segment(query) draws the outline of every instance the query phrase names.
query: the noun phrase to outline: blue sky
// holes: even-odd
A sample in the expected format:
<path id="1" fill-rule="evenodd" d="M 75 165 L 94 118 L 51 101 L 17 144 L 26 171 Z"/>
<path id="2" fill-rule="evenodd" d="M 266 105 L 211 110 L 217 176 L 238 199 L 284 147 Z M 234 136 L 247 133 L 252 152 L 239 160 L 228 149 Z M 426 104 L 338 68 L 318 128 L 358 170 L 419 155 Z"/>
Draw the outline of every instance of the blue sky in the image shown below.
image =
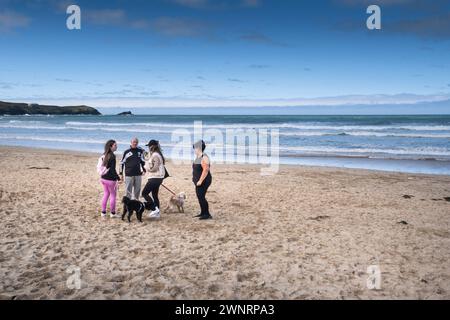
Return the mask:
<path id="1" fill-rule="evenodd" d="M 66 104 L 86 104 L 98 107 L 252 106 L 290 106 L 430 102 L 450 99 L 450 1 L 390 0 L 378 1 L 352 0 L 309 1 L 231 0 L 76 1 L 72 2 L 45 0 L 36 1 L 0 0 L 0 100 Z M 379 4 L 382 10 L 382 30 L 369 31 L 366 26 L 368 4 Z M 66 29 L 66 7 L 73 3 L 81 7 L 82 30 Z"/>

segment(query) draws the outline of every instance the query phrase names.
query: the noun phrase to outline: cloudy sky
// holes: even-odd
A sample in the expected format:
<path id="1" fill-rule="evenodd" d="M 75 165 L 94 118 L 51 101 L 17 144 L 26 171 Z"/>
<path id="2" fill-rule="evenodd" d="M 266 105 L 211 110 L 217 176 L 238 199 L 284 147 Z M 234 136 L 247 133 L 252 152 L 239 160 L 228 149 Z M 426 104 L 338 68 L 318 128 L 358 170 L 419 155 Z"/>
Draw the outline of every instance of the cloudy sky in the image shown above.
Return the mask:
<path id="1" fill-rule="evenodd" d="M 274 0 L 120 0 L 103 1 L 0 0 L 0 100 L 66 104 L 86 104 L 98 107 L 131 106 L 135 107 L 212 106 L 286 106 L 432 102 L 450 99 L 450 0 L 334 0 L 324 1 Z M 382 10 L 382 30 L 369 31 L 366 26 L 368 4 L 379 4 Z M 66 25 L 66 8 L 71 2 L 81 7 L 81 30 L 67 30 Z"/>

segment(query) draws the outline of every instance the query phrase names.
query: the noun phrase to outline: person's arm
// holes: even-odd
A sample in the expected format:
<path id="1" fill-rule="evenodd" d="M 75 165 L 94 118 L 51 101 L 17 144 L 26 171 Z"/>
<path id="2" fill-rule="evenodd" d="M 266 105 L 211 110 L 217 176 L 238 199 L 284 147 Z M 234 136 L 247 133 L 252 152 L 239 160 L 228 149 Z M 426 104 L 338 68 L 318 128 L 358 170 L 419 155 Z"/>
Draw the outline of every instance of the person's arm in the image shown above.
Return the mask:
<path id="1" fill-rule="evenodd" d="M 141 152 L 140 165 L 143 171 L 142 175 L 143 174 L 147 173 L 146 172 L 145 163 L 146 165 L 145 157 L 144 155 L 145 151 L 143 150 L 141 150 Z"/>
<path id="2" fill-rule="evenodd" d="M 161 160 L 159 156 L 157 155 L 155 155 L 151 157 L 150 162 L 151 160 L 151 166 L 150 164 L 149 171 L 152 172 L 157 172 L 159 169 L 160 163 L 161 165 Z"/>
<path id="3" fill-rule="evenodd" d="M 151 156 L 145 163 L 144 167 L 146 170 L 147 173 L 150 169 L 151 165 L 151 160 L 152 162 Z"/>
<path id="4" fill-rule="evenodd" d="M 125 150 L 122 157 L 120 164 L 119 176 L 120 174 L 121 178 L 123 176 L 123 172 L 125 167 L 125 156 L 127 152 L 127 150 Z"/>
<path id="5" fill-rule="evenodd" d="M 113 177 L 119 181 L 121 181 L 121 177 L 117 174 L 116 167 L 116 160 L 115 156 L 112 156 L 109 161 L 110 163 L 110 170 L 112 170 Z"/>
<path id="6" fill-rule="evenodd" d="M 210 165 L 209 158 L 207 157 L 203 157 L 201 162 L 202 170 L 203 168 L 201 176 L 198 182 L 197 181 L 197 186 L 201 186 L 204 180 L 207 176 L 210 169 Z"/>

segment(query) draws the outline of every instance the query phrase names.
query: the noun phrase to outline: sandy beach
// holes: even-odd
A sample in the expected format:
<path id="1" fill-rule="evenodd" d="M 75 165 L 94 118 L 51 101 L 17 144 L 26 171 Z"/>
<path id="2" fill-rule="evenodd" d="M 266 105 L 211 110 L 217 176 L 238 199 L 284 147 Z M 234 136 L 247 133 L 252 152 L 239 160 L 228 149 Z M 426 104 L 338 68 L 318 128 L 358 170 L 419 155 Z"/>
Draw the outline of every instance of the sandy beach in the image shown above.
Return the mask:
<path id="1" fill-rule="evenodd" d="M 160 221 L 151 221 L 146 217 L 141 225 L 134 218 L 131 225 L 119 219 L 100 218 L 99 205 L 102 190 L 95 168 L 98 156 L 94 154 L 28 148 L 0 147 L 1 174 L 0 189 L 0 298 L 5 299 L 367 299 L 450 299 L 450 176 L 421 175 L 327 168 L 283 166 L 278 174 L 271 176 L 260 176 L 260 167 L 252 165 L 212 165 L 213 183 L 208 194 L 214 220 L 200 221 L 192 218 L 199 210 L 191 179 L 191 167 L 187 165 L 178 166 L 168 163 L 167 167 L 172 176 L 164 183 L 174 190 L 187 192 L 186 213 L 163 213 Z M 381 272 L 380 290 L 368 290 L 366 283 L 368 277 L 367 268 L 377 264 Z M 72 289 L 67 286 L 70 267 L 80 268 L 81 289 Z M 163 207 L 167 204 L 170 194 L 162 188 L 160 195 Z M 123 196 L 123 184 L 118 195 Z"/>

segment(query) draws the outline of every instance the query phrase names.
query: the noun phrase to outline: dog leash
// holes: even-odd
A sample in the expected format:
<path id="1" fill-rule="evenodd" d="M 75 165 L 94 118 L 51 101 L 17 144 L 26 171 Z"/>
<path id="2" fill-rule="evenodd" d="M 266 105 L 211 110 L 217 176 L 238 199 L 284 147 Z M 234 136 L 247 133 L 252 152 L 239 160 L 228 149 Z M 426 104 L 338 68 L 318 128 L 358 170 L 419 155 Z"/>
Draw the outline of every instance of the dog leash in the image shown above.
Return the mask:
<path id="1" fill-rule="evenodd" d="M 176 195 L 175 192 L 174 192 L 167 187 L 163 184 L 160 184 L 173 195 Z"/>

